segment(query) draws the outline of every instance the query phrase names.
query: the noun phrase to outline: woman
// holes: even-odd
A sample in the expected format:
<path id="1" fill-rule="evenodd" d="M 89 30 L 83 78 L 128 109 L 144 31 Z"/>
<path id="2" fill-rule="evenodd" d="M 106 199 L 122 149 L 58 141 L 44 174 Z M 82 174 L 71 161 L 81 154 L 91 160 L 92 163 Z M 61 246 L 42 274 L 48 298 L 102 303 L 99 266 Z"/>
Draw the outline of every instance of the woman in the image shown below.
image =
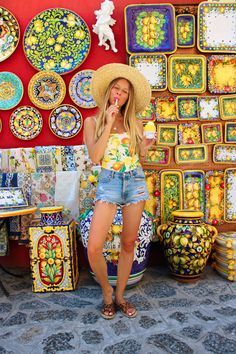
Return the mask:
<path id="1" fill-rule="evenodd" d="M 104 304 L 100 315 L 107 319 L 112 319 L 116 313 L 116 309 L 120 309 L 126 317 L 135 317 L 137 313 L 135 306 L 124 299 L 124 292 L 131 270 L 134 254 L 134 247 L 145 203 L 148 197 L 144 173 L 140 164 L 139 158 L 144 156 L 154 140 L 147 139 L 143 136 L 142 125 L 136 118 L 136 113 L 141 111 L 150 103 L 151 94 L 150 85 L 143 75 L 136 69 L 128 65 L 114 63 L 105 65 L 97 70 L 93 75 L 91 86 L 92 95 L 99 108 L 99 114 L 95 117 L 90 117 L 85 120 L 84 131 L 84 138 L 91 160 L 96 164 L 101 163 L 102 168 L 99 178 L 94 211 L 90 229 L 88 244 L 88 256 L 91 267 L 102 289 Z M 108 283 L 107 266 L 102 253 L 104 244 L 118 205 L 122 207 L 123 225 L 121 239 L 121 248 L 117 271 L 117 281 L 114 301 L 113 299 L 113 287 Z"/>

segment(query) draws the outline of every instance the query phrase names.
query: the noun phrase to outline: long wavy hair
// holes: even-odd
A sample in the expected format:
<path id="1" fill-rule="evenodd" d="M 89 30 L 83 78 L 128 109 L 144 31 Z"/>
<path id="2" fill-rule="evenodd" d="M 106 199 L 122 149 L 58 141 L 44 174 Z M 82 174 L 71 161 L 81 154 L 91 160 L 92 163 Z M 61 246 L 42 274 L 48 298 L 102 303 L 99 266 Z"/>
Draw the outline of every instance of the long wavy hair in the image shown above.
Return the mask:
<path id="1" fill-rule="evenodd" d="M 139 152 L 139 143 L 141 139 L 141 134 L 138 128 L 136 120 L 135 110 L 134 91 L 133 86 L 130 81 L 126 79 L 130 85 L 128 98 L 125 104 L 121 108 L 121 113 L 124 118 L 124 127 L 130 138 L 130 151 L 131 155 Z M 103 103 L 99 110 L 96 121 L 95 138 L 96 142 L 100 136 L 101 136 L 106 124 L 105 117 L 105 113 L 109 105 L 109 99 L 111 90 L 118 80 L 122 79 L 124 78 L 117 78 L 110 83 L 106 91 L 104 96 Z"/>

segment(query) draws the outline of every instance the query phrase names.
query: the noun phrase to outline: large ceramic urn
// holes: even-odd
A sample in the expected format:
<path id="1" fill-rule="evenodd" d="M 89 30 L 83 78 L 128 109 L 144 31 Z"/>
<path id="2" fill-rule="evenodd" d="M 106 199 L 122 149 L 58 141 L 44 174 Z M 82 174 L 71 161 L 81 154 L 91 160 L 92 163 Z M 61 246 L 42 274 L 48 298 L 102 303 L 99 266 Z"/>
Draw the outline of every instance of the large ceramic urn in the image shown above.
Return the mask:
<path id="1" fill-rule="evenodd" d="M 213 244 L 217 235 L 217 229 L 213 226 L 205 224 L 202 220 L 203 214 L 201 211 L 194 211 L 186 209 L 184 210 L 177 210 L 172 213 L 173 219 L 170 223 L 160 225 L 157 229 L 158 235 L 163 245 L 165 256 L 168 262 L 171 273 L 176 278 L 181 281 L 187 281 L 196 280 L 202 273 L 206 264 L 212 249 Z"/>
<path id="2" fill-rule="evenodd" d="M 128 287 L 136 285 L 142 278 L 146 268 L 149 257 L 152 237 L 153 237 L 153 223 L 152 216 L 148 212 L 144 211 L 142 217 L 137 238 L 135 242 L 135 247 L 134 258 L 130 276 L 129 277 L 127 285 Z M 120 236 L 122 229 L 122 212 L 120 208 L 118 208 L 116 214 L 104 245 L 103 252 L 107 265 L 108 277 L 109 283 L 113 286 L 115 286 L 117 281 L 117 268 L 120 250 Z M 87 256 L 87 247 L 90 227 L 93 214 L 93 210 L 89 210 L 82 214 L 78 223 L 78 230 L 81 236 L 82 241 Z M 95 275 L 90 268 L 90 272 L 96 281 Z"/>

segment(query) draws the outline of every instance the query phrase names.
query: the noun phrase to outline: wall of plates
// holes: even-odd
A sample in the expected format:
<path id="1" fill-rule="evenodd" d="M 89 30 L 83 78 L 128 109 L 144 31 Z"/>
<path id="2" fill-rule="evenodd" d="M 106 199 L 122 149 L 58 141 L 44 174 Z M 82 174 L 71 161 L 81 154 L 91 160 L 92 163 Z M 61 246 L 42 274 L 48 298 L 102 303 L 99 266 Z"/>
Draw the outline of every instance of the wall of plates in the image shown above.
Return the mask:
<path id="1" fill-rule="evenodd" d="M 179 0 L 160 3 L 153 0 L 138 2 L 127 0 L 114 1 L 115 9 L 112 16 L 117 22 L 112 28 L 116 41 L 117 53 L 99 46 L 97 35 L 92 31 L 96 20 L 94 11 L 100 9 L 101 0 L 88 1 L 85 6 L 81 1 L 52 0 L 36 1 L 29 4 L 22 0 L 1 0 L 0 10 L 0 150 L 8 153 L 8 168 L 3 172 L 14 172 L 11 156 L 26 155 L 25 151 L 34 151 L 33 159 L 37 170 L 37 154 L 48 152 L 51 158 L 55 149 L 63 152 L 64 159 L 70 160 L 72 152 L 83 143 L 83 121 L 97 111 L 90 93 L 89 85 L 94 70 L 106 63 L 121 62 L 135 67 L 147 77 L 152 88 L 153 97 L 149 105 L 138 117 L 145 125 L 149 120 L 155 123 L 158 135 L 157 143 L 148 153 L 145 159 L 145 168 L 150 199 L 146 206 L 159 223 L 168 221 L 172 211 L 181 208 L 199 209 L 203 211 L 205 221 L 218 227 L 219 231 L 234 230 L 236 219 L 236 106 L 236 4 L 224 1 L 207 2 Z M 45 155 L 40 156 L 40 164 L 46 163 Z"/>

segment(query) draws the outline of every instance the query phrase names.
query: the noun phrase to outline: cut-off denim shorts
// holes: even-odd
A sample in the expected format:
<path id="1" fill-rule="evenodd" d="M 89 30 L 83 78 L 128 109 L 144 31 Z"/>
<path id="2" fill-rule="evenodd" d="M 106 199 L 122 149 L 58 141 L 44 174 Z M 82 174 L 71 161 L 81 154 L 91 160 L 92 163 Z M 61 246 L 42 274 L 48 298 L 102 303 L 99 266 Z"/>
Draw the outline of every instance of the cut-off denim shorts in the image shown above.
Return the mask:
<path id="1" fill-rule="evenodd" d="M 117 172 L 112 170 L 102 169 L 100 174 L 99 179 L 95 201 L 99 201 L 98 200 L 118 205 L 123 206 L 135 203 L 149 199 L 149 196 L 146 184 L 144 171 L 141 166 L 133 170 L 125 172 Z"/>

